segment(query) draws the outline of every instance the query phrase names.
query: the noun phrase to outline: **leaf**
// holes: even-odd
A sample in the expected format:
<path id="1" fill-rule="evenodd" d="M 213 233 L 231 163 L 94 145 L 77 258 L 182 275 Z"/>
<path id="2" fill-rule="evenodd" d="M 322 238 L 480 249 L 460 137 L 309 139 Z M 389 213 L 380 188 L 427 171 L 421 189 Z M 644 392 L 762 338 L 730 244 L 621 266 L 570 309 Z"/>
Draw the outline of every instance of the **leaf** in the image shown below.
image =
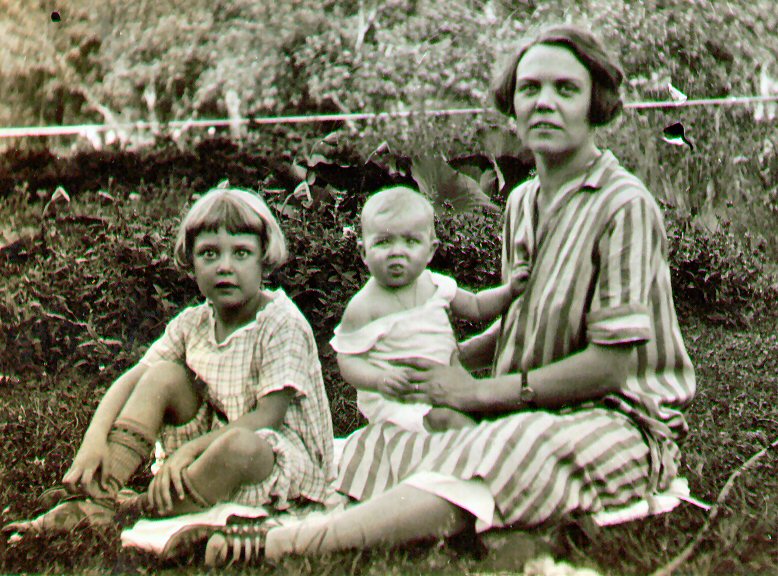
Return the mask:
<path id="1" fill-rule="evenodd" d="M 450 211 L 457 213 L 466 213 L 471 212 L 479 208 L 483 208 L 497 212 L 499 209 L 480 188 L 479 183 L 465 175 L 458 172 L 449 166 L 445 159 L 438 157 L 423 156 L 414 159 L 411 172 L 421 192 L 429 198 L 438 213 Z"/>

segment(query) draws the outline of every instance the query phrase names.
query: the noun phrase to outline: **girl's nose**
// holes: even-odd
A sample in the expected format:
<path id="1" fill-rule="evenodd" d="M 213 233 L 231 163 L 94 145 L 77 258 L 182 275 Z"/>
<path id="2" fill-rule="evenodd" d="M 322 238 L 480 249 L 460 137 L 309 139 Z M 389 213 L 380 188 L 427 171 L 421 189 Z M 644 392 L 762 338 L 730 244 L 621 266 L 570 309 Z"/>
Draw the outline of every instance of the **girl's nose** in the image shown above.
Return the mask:
<path id="1" fill-rule="evenodd" d="M 217 272 L 221 273 L 228 272 L 232 270 L 232 260 L 229 254 L 223 254 L 219 259 L 217 263 Z"/>

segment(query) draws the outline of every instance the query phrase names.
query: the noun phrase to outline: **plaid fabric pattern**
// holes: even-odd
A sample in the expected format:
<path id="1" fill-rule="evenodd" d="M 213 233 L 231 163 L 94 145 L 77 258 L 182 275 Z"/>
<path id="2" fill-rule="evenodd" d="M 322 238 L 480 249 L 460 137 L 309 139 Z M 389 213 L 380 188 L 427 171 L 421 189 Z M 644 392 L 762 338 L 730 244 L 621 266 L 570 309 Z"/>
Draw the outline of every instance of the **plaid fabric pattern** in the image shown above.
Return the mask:
<path id="1" fill-rule="evenodd" d="M 255 321 L 234 332 L 222 343 L 215 341 L 215 322 L 211 305 L 207 303 L 184 310 L 169 323 L 162 337 L 153 343 L 140 362 L 149 365 L 162 360 L 184 363 L 205 385 L 206 401 L 193 421 L 175 429 L 167 428 L 163 435 L 167 448 L 175 448 L 190 438 L 223 424 L 217 416 L 220 412 L 231 422 L 256 408 L 258 400 L 269 393 L 292 387 L 296 393 L 279 428 L 275 430 L 261 430 L 256 433 L 266 438 L 276 452 L 276 467 L 286 466 L 286 471 L 276 470 L 263 484 L 241 489 L 236 500 L 247 504 L 267 504 L 271 493 L 279 508 L 285 507 L 288 500 L 300 497 L 319 502 L 323 501 L 331 491 L 329 484 L 334 475 L 332 439 L 333 434 L 328 400 L 325 393 L 317 348 L 309 325 L 302 314 L 282 290 L 267 293 L 273 299 L 258 313 Z"/>

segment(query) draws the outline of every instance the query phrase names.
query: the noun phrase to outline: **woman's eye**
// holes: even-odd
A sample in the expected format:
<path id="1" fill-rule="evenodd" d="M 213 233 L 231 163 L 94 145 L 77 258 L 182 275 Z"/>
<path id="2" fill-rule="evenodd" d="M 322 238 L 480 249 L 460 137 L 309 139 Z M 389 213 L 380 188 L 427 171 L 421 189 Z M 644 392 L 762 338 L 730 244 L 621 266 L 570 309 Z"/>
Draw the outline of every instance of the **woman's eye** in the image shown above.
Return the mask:
<path id="1" fill-rule="evenodd" d="M 536 93 L 537 89 L 536 85 L 530 84 L 522 84 L 517 87 L 516 92 L 522 94 L 529 94 Z"/>
<path id="2" fill-rule="evenodd" d="M 572 84 L 566 83 L 559 86 L 559 93 L 566 96 L 570 96 L 576 94 L 578 91 L 577 87 Z"/>

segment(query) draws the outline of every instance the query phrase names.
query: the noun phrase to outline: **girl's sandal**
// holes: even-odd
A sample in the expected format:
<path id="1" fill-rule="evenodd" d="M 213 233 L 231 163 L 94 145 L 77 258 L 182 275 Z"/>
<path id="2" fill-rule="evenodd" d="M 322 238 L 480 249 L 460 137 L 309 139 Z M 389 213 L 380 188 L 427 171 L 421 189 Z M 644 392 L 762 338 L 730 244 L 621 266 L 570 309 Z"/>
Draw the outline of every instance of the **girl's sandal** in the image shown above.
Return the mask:
<path id="1" fill-rule="evenodd" d="M 79 526 L 86 525 L 97 527 L 113 524 L 115 509 L 107 503 L 99 503 L 89 499 L 84 500 L 69 500 L 61 503 L 33 520 L 16 522 L 5 525 L 1 530 L 5 533 L 11 533 L 11 539 L 15 534 L 19 537 L 25 534 L 39 534 L 47 532 L 68 532 Z"/>

